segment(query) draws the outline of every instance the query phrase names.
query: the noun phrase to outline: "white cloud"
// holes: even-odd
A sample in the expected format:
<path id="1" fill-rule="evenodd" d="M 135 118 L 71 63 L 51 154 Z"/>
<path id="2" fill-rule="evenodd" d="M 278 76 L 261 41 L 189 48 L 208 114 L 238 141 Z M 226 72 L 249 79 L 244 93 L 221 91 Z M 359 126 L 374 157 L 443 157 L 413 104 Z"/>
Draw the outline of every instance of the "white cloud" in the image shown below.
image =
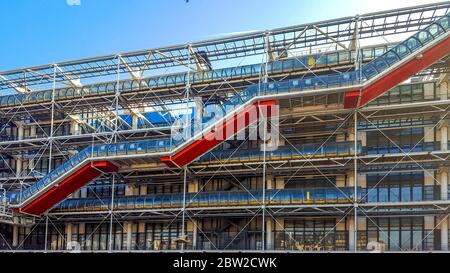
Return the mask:
<path id="1" fill-rule="evenodd" d="M 66 3 L 70 6 L 77 6 L 81 5 L 81 0 L 66 0 Z"/>

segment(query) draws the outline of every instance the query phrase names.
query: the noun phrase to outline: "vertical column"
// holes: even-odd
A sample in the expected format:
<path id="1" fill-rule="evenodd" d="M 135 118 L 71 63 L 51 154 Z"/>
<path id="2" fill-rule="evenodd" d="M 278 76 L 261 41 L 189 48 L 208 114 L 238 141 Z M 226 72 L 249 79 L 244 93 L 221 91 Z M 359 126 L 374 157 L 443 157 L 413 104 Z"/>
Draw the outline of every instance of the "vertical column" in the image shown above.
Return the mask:
<path id="1" fill-rule="evenodd" d="M 53 143 L 54 129 L 55 109 L 55 101 L 56 81 L 56 76 L 57 66 L 58 65 L 54 64 L 53 69 L 53 84 L 51 100 L 50 122 L 50 131 L 48 141 L 49 139 L 48 154 L 48 169 L 47 173 L 50 173 L 52 170 L 52 165 L 53 155 L 52 157 L 53 149 Z"/>
<path id="2" fill-rule="evenodd" d="M 271 190 L 269 189 L 274 189 L 275 183 L 274 184 L 274 179 L 273 175 L 269 174 L 267 174 L 266 177 L 266 189 Z"/>
<path id="3" fill-rule="evenodd" d="M 427 100 L 431 100 L 435 99 L 434 88 L 435 84 L 432 82 L 428 82 L 430 83 L 424 83 L 424 99 Z M 439 97 L 439 94 L 436 95 Z"/>
<path id="4" fill-rule="evenodd" d="M 433 126 L 424 126 L 424 144 L 427 149 L 431 148 L 431 146 L 433 151 L 435 148 L 435 138 L 436 140 L 435 133 L 435 127 Z"/>
<path id="5" fill-rule="evenodd" d="M 15 122 L 15 124 L 17 128 L 17 139 L 19 140 L 23 140 L 24 138 L 24 124 L 21 122 Z"/>
<path id="6" fill-rule="evenodd" d="M 357 238 L 358 221 L 357 214 L 357 183 L 356 178 L 358 177 L 357 162 L 357 144 L 358 136 L 364 136 L 364 142 L 366 142 L 366 135 L 360 135 L 357 129 L 357 121 L 358 113 L 356 108 L 355 110 L 353 118 L 349 124 L 353 124 L 353 126 L 349 127 L 347 133 L 348 139 L 346 141 L 353 142 L 354 156 L 354 165 L 353 171 L 347 172 L 346 176 L 347 180 L 346 183 L 348 187 L 354 187 L 354 199 L 353 207 L 354 213 L 352 218 L 349 214 L 346 220 L 346 224 L 348 231 L 348 245 L 349 251 L 357 252 L 356 244 Z M 360 47 L 359 34 L 360 26 L 358 26 L 359 20 L 358 18 L 355 22 L 355 47 L 358 53 L 355 62 L 356 67 L 359 68 L 362 63 L 362 59 L 360 55 Z"/>
<path id="7" fill-rule="evenodd" d="M 266 226 L 266 232 L 267 236 L 266 238 L 267 250 L 271 250 L 275 249 L 275 237 L 276 239 L 275 232 L 273 231 L 275 228 L 275 231 L 280 230 L 284 231 L 284 219 L 281 219 L 277 217 L 277 218 L 272 219 L 272 218 L 267 219 Z M 278 177 L 274 178 L 273 175 L 270 175 L 271 180 L 273 185 L 275 189 L 284 189 L 285 187 L 285 181 L 284 177 Z"/>
<path id="8" fill-rule="evenodd" d="M 347 134 L 347 141 L 354 141 L 355 139 L 355 131 L 353 127 L 349 128 L 348 127 Z"/>
<path id="9" fill-rule="evenodd" d="M 357 206 L 358 206 L 357 187 L 358 187 L 357 182 L 358 173 L 357 166 L 357 134 L 357 115 L 358 113 L 356 109 L 355 109 L 353 121 L 353 134 L 354 156 L 354 165 L 353 176 L 354 182 L 353 180 L 354 194 L 354 219 L 353 236 L 354 244 L 353 249 L 356 253 L 357 249 L 357 243 L 358 239 L 357 234 L 358 227 Z"/>
<path id="10" fill-rule="evenodd" d="M 47 251 L 48 249 L 48 225 L 49 227 L 48 222 L 49 218 L 47 212 L 45 215 L 45 236 L 44 240 L 45 244 L 44 242 L 45 247 L 44 250 Z M 27 233 L 28 235 L 28 232 Z"/>
<path id="11" fill-rule="evenodd" d="M 424 171 L 424 186 L 434 186 L 435 184 L 434 171 L 432 170 L 426 170 L 428 171 Z"/>
<path id="12" fill-rule="evenodd" d="M 15 157 L 15 165 L 16 173 L 16 177 L 20 177 L 22 176 L 22 172 L 23 162 L 22 157 L 23 156 L 19 155 Z"/>
<path id="13" fill-rule="evenodd" d="M 147 184 L 141 184 L 139 187 L 139 194 L 142 195 L 147 195 Z"/>
<path id="14" fill-rule="evenodd" d="M 127 183 L 125 190 L 125 194 L 126 196 L 130 196 L 135 195 L 135 193 L 136 185 L 132 183 Z"/>
<path id="15" fill-rule="evenodd" d="M 66 226 L 66 249 L 70 250 L 69 249 L 69 244 L 72 240 L 72 223 L 67 223 Z"/>
<path id="16" fill-rule="evenodd" d="M 187 226 L 188 232 L 192 232 L 192 249 L 197 249 L 198 233 L 198 221 L 195 219 L 190 219 L 192 220 L 187 222 Z M 187 185 L 187 192 L 190 193 L 194 193 L 198 192 L 200 188 L 199 185 L 199 178 L 193 178 Z"/>
<path id="17" fill-rule="evenodd" d="M 186 225 L 185 221 L 186 217 L 186 201 L 187 183 L 187 168 L 185 165 L 184 169 L 183 182 L 183 194 L 182 213 L 182 220 L 181 233 L 183 238 L 187 237 L 186 236 L 186 229 L 185 225 Z M 184 251 L 185 246 L 185 242 L 182 242 L 181 247 L 181 251 Z"/>
<path id="18" fill-rule="evenodd" d="M 132 129 L 134 130 L 138 129 L 138 115 L 133 112 L 131 116 L 132 116 Z"/>
<path id="19" fill-rule="evenodd" d="M 345 243 L 348 243 L 345 241 L 346 237 L 346 220 L 339 218 L 337 218 L 336 221 L 336 247 L 338 247 L 334 250 L 337 250 L 341 248 L 342 247 L 345 247 Z M 342 242 L 344 242 L 344 245 L 342 246 Z"/>
<path id="20" fill-rule="evenodd" d="M 359 216 L 357 219 L 357 229 L 359 233 L 360 235 L 362 231 L 366 231 L 367 229 L 367 219 L 368 218 Z M 357 244 L 355 245 L 358 245 L 358 242 L 361 242 L 361 240 L 358 241 L 358 238 L 355 238 L 356 241 L 357 239 Z M 367 240 L 364 242 L 366 246 L 368 244 Z"/>
<path id="21" fill-rule="evenodd" d="M 36 125 L 31 125 L 30 128 L 30 134 L 29 132 L 30 138 L 35 138 L 36 136 Z"/>
<path id="22" fill-rule="evenodd" d="M 439 127 L 440 131 L 440 150 L 443 151 L 447 151 L 448 149 L 448 122 L 442 122 Z"/>
<path id="23" fill-rule="evenodd" d="M 441 218 L 440 228 L 441 232 L 441 251 L 448 251 L 448 218 L 447 216 L 443 216 L 443 218 Z"/>
<path id="24" fill-rule="evenodd" d="M 130 124 L 132 129 L 134 130 L 138 129 L 139 122 L 139 118 L 141 115 L 141 109 L 137 108 L 129 108 L 128 111 L 131 117 L 131 124 Z"/>
<path id="25" fill-rule="evenodd" d="M 187 224 L 187 231 L 188 233 L 192 233 L 192 248 L 193 250 L 197 249 L 197 244 L 198 230 L 197 230 L 198 225 L 198 221 L 194 219 L 195 220 L 188 221 Z"/>
<path id="26" fill-rule="evenodd" d="M 69 198 L 86 198 L 87 196 L 88 190 L 87 186 L 84 186 L 79 189 L 75 191 L 71 194 L 70 193 Z M 70 150 L 69 149 L 68 154 L 70 157 L 74 156 L 79 152 L 77 151 Z"/>
<path id="27" fill-rule="evenodd" d="M 87 237 L 86 232 L 85 223 L 78 223 L 78 234 L 82 236 L 83 239 L 84 237 L 86 241 L 86 235 Z M 84 241 L 79 239 L 80 247 L 81 250 L 83 250 L 85 246 L 86 242 L 82 242 Z"/>
<path id="28" fill-rule="evenodd" d="M 353 127 L 348 127 L 350 128 L 347 128 L 346 132 L 343 132 L 336 134 L 336 142 L 354 141 L 355 137 L 355 131 Z"/>
<path id="29" fill-rule="evenodd" d="M 12 247 L 14 248 L 18 247 L 19 243 L 18 241 L 19 235 L 19 227 L 16 225 L 13 226 L 13 230 Z"/>
<path id="30" fill-rule="evenodd" d="M 349 187 L 353 187 L 355 184 L 355 176 L 353 171 L 349 171 L 348 173 L 347 171 L 346 178 L 346 186 Z"/>
<path id="31" fill-rule="evenodd" d="M 203 108 L 203 104 L 202 97 L 194 97 L 194 101 L 195 107 L 196 112 L 195 113 L 196 119 L 199 123 L 202 119 L 204 110 Z"/>
<path id="32" fill-rule="evenodd" d="M 193 178 L 191 182 L 188 183 L 187 190 L 188 193 L 195 193 L 199 191 L 199 178 Z"/>
<path id="33" fill-rule="evenodd" d="M 355 239 L 356 241 L 355 234 L 355 228 L 354 230 L 355 223 L 355 218 L 349 215 L 347 218 L 347 222 L 346 222 L 348 233 L 348 241 L 349 251 L 353 251 L 352 252 L 356 251 L 355 246 Z"/>
<path id="34" fill-rule="evenodd" d="M 80 189 L 80 197 L 83 198 L 87 198 L 87 187 L 84 187 Z"/>
<path id="35" fill-rule="evenodd" d="M 275 180 L 275 189 L 284 189 L 285 187 L 285 181 L 284 177 L 276 177 Z"/>
<path id="36" fill-rule="evenodd" d="M 440 222 L 439 226 L 441 233 L 441 251 L 448 251 L 448 224 L 449 220 L 447 216 L 442 216 L 445 218 L 440 218 Z M 441 195 L 441 200 L 448 200 L 448 168 L 440 168 L 438 172 L 440 176 L 439 183 L 440 181 Z M 441 151 L 448 151 L 448 122 L 444 121 L 439 125 L 440 133 L 440 144 Z M 448 74 L 442 74 L 439 80 L 438 86 L 441 100 L 448 100 L 448 93 L 449 89 L 448 82 Z M 434 220 L 432 216 L 429 216 L 430 220 Z"/>
<path id="37" fill-rule="evenodd" d="M 263 161 L 262 192 L 263 199 L 262 206 L 262 217 L 261 226 L 262 224 L 261 241 L 262 251 L 270 250 L 271 245 L 272 221 L 270 214 L 267 218 L 266 214 L 266 207 L 267 201 L 266 190 L 273 189 L 274 183 L 273 175 L 266 174 L 266 170 L 265 161 L 267 142 L 264 142 L 264 156 Z M 267 229 L 270 225 L 270 230 Z"/>
<path id="38" fill-rule="evenodd" d="M 262 243 L 262 251 L 265 251 L 268 244 L 267 240 L 266 240 L 265 236 L 267 236 L 266 225 L 266 221 L 267 221 L 265 213 L 266 213 L 266 194 L 268 175 L 267 177 L 266 155 L 268 142 L 266 132 L 268 128 L 264 129 L 263 142 L 263 152 L 262 175 L 262 181 L 263 179 L 262 188 L 262 223 L 261 237 Z M 270 51 L 270 37 L 271 33 L 267 32 L 264 35 L 266 57 L 264 61 L 265 61 L 263 80 L 264 84 L 268 82 L 268 62 L 272 56 Z M 270 176 L 271 185 L 273 188 L 273 176 Z M 261 89 L 258 91 L 261 92 Z"/>
<path id="39" fill-rule="evenodd" d="M 277 217 L 275 222 L 274 224 L 274 228 L 275 232 L 273 240 L 273 245 L 272 249 L 277 249 L 281 248 L 285 249 L 287 246 L 287 242 L 278 241 L 277 240 L 277 236 L 275 235 L 285 233 L 285 225 L 284 218 L 279 218 Z M 286 238 L 288 242 L 290 240 L 288 235 L 286 235 Z"/>
<path id="40" fill-rule="evenodd" d="M 357 134 L 357 139 L 362 142 L 361 143 L 362 147 L 366 147 L 367 145 L 367 132 L 363 131 L 358 131 Z"/>
<path id="41" fill-rule="evenodd" d="M 32 171 L 33 169 L 34 171 L 35 164 L 33 156 L 30 156 L 28 159 L 28 170 Z M 36 125 L 32 125 L 30 128 L 30 138 L 35 138 L 37 137 L 36 130 Z"/>
<path id="42" fill-rule="evenodd" d="M 139 239 L 136 243 L 138 244 L 138 249 L 144 250 L 147 249 L 147 243 L 145 240 L 146 227 L 146 223 L 144 222 L 139 222 L 137 225 L 137 231 L 139 235 Z"/>
<path id="43" fill-rule="evenodd" d="M 358 177 L 357 179 L 358 183 L 358 187 L 366 188 L 367 186 L 367 177 L 365 173 L 358 173 Z"/>
<path id="44" fill-rule="evenodd" d="M 424 225 L 425 233 L 427 234 L 434 231 L 435 227 L 434 218 L 436 217 L 428 215 L 426 216 L 424 216 Z M 424 250 L 435 250 L 435 248 L 433 246 L 429 245 L 427 245 Z M 386 244 L 387 246 L 387 241 Z"/>
<path id="45" fill-rule="evenodd" d="M 346 179 L 345 175 L 336 175 L 336 187 L 341 188 L 342 188 L 346 186 Z"/>
<path id="46" fill-rule="evenodd" d="M 448 198 L 448 177 L 449 173 L 448 172 L 448 168 L 441 168 L 439 169 L 440 177 L 440 186 L 441 196 L 441 200 L 447 200 Z"/>
<path id="47" fill-rule="evenodd" d="M 76 116 L 77 117 L 73 116 L 70 122 L 70 134 L 73 135 L 78 135 L 80 133 L 79 124 L 79 118 L 80 117 Z"/>
<path id="48" fill-rule="evenodd" d="M 438 84 L 439 84 L 438 88 L 439 86 L 440 99 L 443 100 L 447 100 L 448 98 L 449 87 L 448 80 L 448 74 L 442 74 L 440 78 Z"/>
<path id="49" fill-rule="evenodd" d="M 266 233 L 266 237 L 265 241 L 266 245 L 265 250 L 273 250 L 273 222 L 274 222 L 271 216 L 267 217 L 266 218 L 266 227 L 265 231 Z"/>
<path id="50" fill-rule="evenodd" d="M 127 222 L 125 223 L 126 231 L 126 248 L 127 250 L 131 250 L 132 244 L 132 226 L 133 226 L 132 222 Z"/>

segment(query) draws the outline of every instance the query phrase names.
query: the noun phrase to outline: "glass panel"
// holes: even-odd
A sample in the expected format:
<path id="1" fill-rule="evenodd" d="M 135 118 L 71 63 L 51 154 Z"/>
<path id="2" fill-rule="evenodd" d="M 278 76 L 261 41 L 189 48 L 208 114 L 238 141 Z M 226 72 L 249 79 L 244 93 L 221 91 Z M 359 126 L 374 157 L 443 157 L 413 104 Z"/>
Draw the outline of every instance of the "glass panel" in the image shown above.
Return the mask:
<path id="1" fill-rule="evenodd" d="M 425 30 L 422 31 L 414 35 L 422 44 L 426 44 L 427 43 L 431 40 L 433 39 L 433 38 L 429 32 Z"/>
<path id="2" fill-rule="evenodd" d="M 417 39 L 413 37 L 412 37 L 406 41 L 405 42 L 404 44 L 412 51 L 414 51 L 418 48 L 422 46 L 421 45 Z"/>
<path id="3" fill-rule="evenodd" d="M 402 58 L 409 54 L 410 52 L 410 51 L 407 46 L 403 45 L 405 44 L 401 44 L 397 46 L 393 49 L 397 54 L 400 58 Z"/>

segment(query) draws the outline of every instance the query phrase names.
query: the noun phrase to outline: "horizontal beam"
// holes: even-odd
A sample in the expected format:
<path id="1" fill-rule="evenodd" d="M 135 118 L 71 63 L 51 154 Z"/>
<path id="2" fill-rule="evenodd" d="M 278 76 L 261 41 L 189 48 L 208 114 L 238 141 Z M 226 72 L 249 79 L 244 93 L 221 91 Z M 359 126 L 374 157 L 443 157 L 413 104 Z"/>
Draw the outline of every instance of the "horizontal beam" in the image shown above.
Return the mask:
<path id="1" fill-rule="evenodd" d="M 335 19 L 270 30 L 273 39 L 270 46 L 275 51 L 283 50 L 288 46 L 297 49 L 329 44 L 327 37 L 313 33 L 308 34 L 300 39 L 296 39 L 297 34 L 302 32 L 309 25 L 314 25 L 331 37 L 339 37 L 339 43 L 353 40 L 352 31 L 348 31 L 348 27 L 352 25 L 356 19 L 360 18 L 363 22 L 360 32 L 362 39 L 415 31 L 448 12 L 450 6 L 450 2 L 443 2 L 385 11 Z M 173 46 L 122 53 L 57 63 L 57 66 L 73 77 L 80 79 L 109 75 L 117 73 L 117 56 L 121 55 L 129 66 L 136 71 L 156 69 L 185 65 L 190 56 L 186 44 Z M 262 38 L 266 32 L 262 31 L 191 43 L 194 52 L 205 51 L 211 61 L 216 61 L 239 57 L 256 55 L 264 53 L 264 42 Z M 25 73 L 33 71 L 33 75 L 27 76 L 27 86 L 50 83 L 53 74 L 52 69 L 55 64 L 37 66 L 4 71 L 0 74 L 8 78 L 8 83 L 0 82 L 0 90 L 11 88 L 11 82 L 20 85 L 23 81 Z M 159 58 L 155 56 L 148 58 L 148 52 L 159 52 L 166 56 L 175 56 L 179 62 L 174 62 L 172 58 Z M 55 81 L 62 82 L 67 80 L 62 74 Z M 121 67 L 121 72 L 129 73 L 126 67 Z M 196 63 L 192 59 L 190 63 Z"/>

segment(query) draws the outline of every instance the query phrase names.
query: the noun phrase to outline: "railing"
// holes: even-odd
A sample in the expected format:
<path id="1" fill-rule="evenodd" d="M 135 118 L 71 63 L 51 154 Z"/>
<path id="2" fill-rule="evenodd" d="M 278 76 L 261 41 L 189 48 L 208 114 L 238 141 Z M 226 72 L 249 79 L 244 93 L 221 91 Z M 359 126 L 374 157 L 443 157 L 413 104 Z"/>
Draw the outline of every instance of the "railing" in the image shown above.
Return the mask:
<path id="1" fill-rule="evenodd" d="M 332 75 L 320 76 L 312 78 L 300 79 L 279 82 L 275 82 L 256 84 L 249 87 L 233 96 L 223 104 L 224 116 L 233 112 L 247 103 L 256 96 L 276 94 L 302 90 L 324 88 L 356 84 L 365 79 L 369 79 L 382 72 L 419 49 L 430 43 L 435 39 L 445 34 L 449 27 L 450 16 L 446 15 L 419 32 L 362 67 L 361 71 L 356 71 Z M 20 203 L 69 172 L 84 161 L 91 157 L 107 157 L 121 155 L 162 151 L 168 151 L 183 143 L 194 138 L 190 137 L 178 140 L 165 138 L 142 142 L 120 143 L 108 145 L 99 145 L 89 146 L 45 176 L 40 180 L 31 186 L 19 192 L 10 193 L 9 197 L 12 203 Z M 204 129 L 217 121 L 212 117 L 211 119 L 204 119 L 200 128 L 204 133 Z M 23 97 L 28 95 L 14 95 Z M 33 91 L 30 95 L 34 96 Z"/>
<path id="2" fill-rule="evenodd" d="M 22 192 L 18 191 L 7 193 L 10 203 L 17 204 L 22 202 L 63 176 L 88 159 L 105 158 L 116 156 L 147 154 L 162 152 L 167 152 L 175 147 L 174 142 L 169 139 L 156 139 L 152 140 L 106 144 L 98 144 L 87 147 L 53 170 L 28 188 L 23 189 Z M 305 145 L 299 146 L 294 150 L 283 148 L 278 151 L 267 153 L 267 158 L 288 157 L 307 157 L 325 155 L 345 155 L 352 154 L 354 149 L 353 144 L 349 143 L 330 144 L 322 147 L 315 145 Z M 261 157 L 261 153 L 255 150 L 250 152 L 245 156 L 255 156 L 255 158 Z M 230 156 L 225 152 L 217 152 L 213 155 L 223 158 Z M 212 161 L 211 157 L 207 157 L 201 160 L 207 160 Z M 361 150 L 361 144 L 359 143 L 358 149 Z M 242 150 L 239 154 L 243 159 Z"/>
<path id="3" fill-rule="evenodd" d="M 377 106 L 404 103 L 409 103 L 433 100 L 436 100 L 438 97 L 435 90 L 436 88 L 434 83 L 433 86 L 433 95 L 425 95 L 424 88 L 425 83 L 412 83 L 410 84 L 403 84 L 393 89 L 367 105 L 368 106 Z M 138 121 L 137 128 L 132 127 L 131 120 L 131 115 L 119 115 L 124 120 L 123 122 L 119 121 L 118 130 L 124 131 L 138 129 L 155 129 L 168 130 L 175 120 L 170 116 L 162 117 L 168 114 L 166 112 L 149 112 L 145 113 L 141 113 L 152 123 L 140 123 L 139 118 Z M 407 126 L 406 123 L 423 124 L 424 122 L 423 118 L 414 118 L 414 120 L 407 118 L 384 121 L 380 123 L 374 122 L 377 126 L 381 127 L 390 126 L 390 123 Z M 89 125 L 90 127 L 95 128 L 96 132 L 112 132 L 114 128 L 106 127 L 99 127 L 99 123 L 91 121 Z M 5 142 L 19 140 L 17 133 L 12 135 L 4 134 L 0 136 L 0 140 Z M 32 136 L 28 136 L 21 139 L 46 138 L 49 133 L 49 128 L 46 133 L 41 130 Z M 69 131 L 66 127 L 65 131 L 55 130 L 54 135 L 65 137 L 69 136 Z M 362 129 L 376 128 L 377 127 L 366 122 L 360 122 Z M 0 131 L 4 128 L 14 128 L 14 125 L 8 126 L 4 124 L 0 127 Z M 82 132 L 78 137 L 85 135 L 86 137 L 87 132 Z M 168 121 L 163 121 L 165 119 Z"/>
<path id="4" fill-rule="evenodd" d="M 361 199 L 361 202 L 377 203 L 378 202 L 400 202 L 405 203 L 417 201 L 427 201 L 440 200 L 440 186 L 425 186 L 421 185 L 407 186 L 403 185 L 400 181 L 398 185 L 386 186 L 378 185 L 375 187 L 370 182 L 366 189 L 362 189 L 362 195 L 365 197 Z"/>
<path id="5" fill-rule="evenodd" d="M 258 93 L 262 95 L 270 95 L 288 92 L 296 91 L 332 88 L 346 86 L 357 84 L 363 81 L 371 79 L 398 63 L 445 34 L 449 28 L 450 15 L 448 14 L 438 20 L 380 56 L 368 63 L 363 65 L 360 71 L 358 70 L 351 72 L 330 75 L 318 76 L 311 78 L 299 79 L 280 82 L 270 82 L 265 84 L 261 84 L 262 88 L 258 90 L 257 86 L 253 86 L 247 89 L 249 94 Z"/>
<path id="6" fill-rule="evenodd" d="M 387 69 L 406 57 L 425 46 L 448 31 L 450 18 L 449 13 L 447 15 L 434 22 L 427 27 L 404 41 L 380 56 L 376 58 L 362 67 L 362 72 L 367 79 L 373 78 L 373 77 Z"/>
<path id="7" fill-rule="evenodd" d="M 156 140 L 107 144 L 99 144 L 87 147 L 35 183 L 22 191 L 22 195 L 20 198 L 20 191 L 7 193 L 9 198 L 10 203 L 18 203 L 28 198 L 63 175 L 69 172 L 76 166 L 85 160 L 106 157 L 147 154 L 170 151 L 172 147 L 169 139 L 164 140 Z M 313 157 L 337 156 L 346 156 L 354 154 L 354 142 L 339 142 L 324 145 L 312 144 L 299 145 L 294 148 L 281 147 L 274 151 L 270 151 L 266 153 L 266 160 L 297 159 L 305 159 Z M 225 161 L 229 162 L 250 161 L 257 161 L 262 159 L 262 154 L 260 150 L 256 149 L 248 149 L 250 150 L 230 151 L 214 151 L 202 156 L 198 162 L 200 164 L 204 163 Z M 425 151 L 432 150 L 436 147 L 437 143 L 425 143 L 428 145 L 418 145 L 416 151 Z M 397 147 L 392 147 L 384 149 L 381 146 L 382 151 L 389 152 L 400 152 Z M 362 147 L 359 141 L 357 153 L 361 155 Z M 377 152 L 381 152 L 378 148 Z"/>
<path id="8" fill-rule="evenodd" d="M 339 52 L 326 53 L 307 56 L 302 56 L 276 61 L 268 64 L 268 73 L 285 73 L 300 70 L 313 69 L 327 66 L 354 63 L 356 56 L 355 51 L 337 51 Z M 258 76 L 261 70 L 261 64 L 254 64 L 236 67 L 219 69 L 208 71 L 192 73 L 189 80 L 191 84 L 201 83 L 209 81 L 227 80 L 253 76 Z M 187 73 L 178 73 L 176 74 L 146 78 L 139 81 L 133 80 L 128 80 L 120 82 L 119 90 L 123 92 L 130 92 L 144 88 L 165 88 L 172 87 L 176 85 L 183 85 L 187 83 Z M 80 89 L 70 88 L 57 89 L 55 93 L 55 99 L 58 100 L 70 99 L 85 96 L 113 93 L 117 90 L 117 82 L 109 82 L 98 84 L 88 85 Z M 24 104 L 50 102 L 52 97 L 52 90 L 31 92 L 28 94 L 17 94 L 5 96 L 0 96 L 0 106 L 12 106 Z M 385 45 L 362 49 L 363 61 L 369 61 L 385 52 L 393 46 Z"/>
<path id="9" fill-rule="evenodd" d="M 56 168 L 32 185 L 20 191 L 10 192 L 9 197 L 10 203 L 14 203 L 18 204 L 27 199 L 37 192 L 44 188 L 51 183 L 72 170 L 74 166 L 78 165 L 90 156 L 90 150 L 93 146 L 88 146 L 72 157 L 64 163 Z"/>
<path id="10" fill-rule="evenodd" d="M 13 217 L 13 213 L 11 209 L 9 208 L 7 203 L 2 201 L 1 203 L 0 201 L 0 224 L 3 223 L 7 223 L 11 224 L 14 223 Z"/>
<path id="11" fill-rule="evenodd" d="M 265 155 L 267 160 L 273 160 L 290 158 L 305 159 L 313 157 L 336 156 L 335 157 L 353 155 L 354 153 L 354 142 L 337 142 L 335 143 L 328 143 L 323 145 L 317 144 L 309 144 L 297 145 L 294 147 L 280 147 L 273 151 L 267 151 Z M 245 162 L 263 160 L 263 152 L 259 149 L 245 149 L 236 151 L 231 150 L 221 151 L 213 151 L 206 154 L 199 159 L 199 163 L 221 161 L 234 162 L 241 161 Z M 358 140 L 357 153 L 360 154 L 362 149 L 361 142 Z"/>
<path id="12" fill-rule="evenodd" d="M 292 148 L 288 148 L 284 146 L 279 147 L 274 151 L 270 151 L 266 152 L 266 160 L 306 159 L 314 157 L 333 157 L 350 156 L 354 154 L 354 142 L 342 142 L 328 143 L 321 146 L 320 144 L 312 144 L 296 145 Z M 127 155 L 150 154 L 156 152 L 170 151 L 171 147 L 169 142 L 157 148 L 149 141 L 138 141 L 136 142 L 129 142 L 110 144 L 97 144 L 92 158 L 99 157 L 120 156 Z M 439 151 L 441 146 L 440 142 L 422 142 L 418 144 L 398 144 L 399 147 L 392 145 L 382 145 L 367 147 L 362 147 L 361 142 L 358 140 L 357 151 L 357 155 L 378 155 L 423 152 L 426 151 L 430 152 Z M 236 151 L 232 150 L 222 150 L 212 151 L 200 157 L 196 164 L 205 164 L 225 161 L 229 163 L 236 162 L 261 161 L 263 157 L 263 152 L 259 149 L 241 149 Z M 16 175 L 10 172 L 5 173 L 0 173 L 0 177 L 10 178 Z M 47 169 L 39 169 L 39 172 L 45 173 Z M 92 145 L 85 149 L 92 151 Z M 450 142 L 447 149 L 450 151 Z"/>
<path id="13" fill-rule="evenodd" d="M 9 193 L 9 202 L 18 204 L 32 196 L 34 194 L 65 175 L 71 172 L 72 170 L 83 162 L 91 158 L 121 156 L 129 154 L 152 153 L 167 151 L 169 151 L 171 147 L 170 139 L 155 139 L 157 140 L 152 140 L 136 142 L 132 142 L 108 144 L 99 144 L 88 146 L 72 157 L 64 163 L 53 170 L 31 186 L 20 191 L 13 192 Z"/>
<path id="14" fill-rule="evenodd" d="M 218 191 L 191 193 L 186 193 L 186 208 L 223 207 L 231 207 L 254 206 L 262 205 L 264 200 L 266 205 L 271 206 L 303 205 L 316 204 L 349 204 L 353 202 L 354 192 L 355 188 L 351 187 L 339 188 L 330 187 L 326 188 L 318 188 L 268 189 L 264 198 L 261 190 L 241 191 Z M 407 188 L 409 192 L 407 196 L 397 188 L 397 194 L 393 195 L 393 188 L 384 187 L 380 186 L 375 188 L 367 188 L 357 187 L 357 200 L 359 203 L 374 202 L 401 202 L 406 203 L 416 201 L 425 201 L 438 200 L 439 196 L 439 189 L 435 186 L 420 186 Z M 183 207 L 183 193 L 176 193 L 174 194 L 157 194 L 116 197 L 113 206 L 113 210 L 178 209 Z M 108 211 L 111 207 L 111 198 L 74 198 L 65 200 L 55 207 L 54 211 L 59 212 L 69 212 L 73 211 L 77 212 L 92 211 Z"/>
<path id="15" fill-rule="evenodd" d="M 318 188 L 316 189 L 297 189 L 267 190 L 265 195 L 266 205 L 295 205 L 321 203 L 348 203 L 353 200 L 354 192 L 354 188 Z M 204 207 L 235 206 L 249 206 L 262 204 L 263 200 L 263 195 L 262 191 L 253 190 L 248 192 L 244 191 L 226 191 L 212 192 L 186 193 L 186 204 L 187 208 Z M 141 196 L 129 196 L 116 198 L 113 206 L 113 210 L 161 209 L 178 208 L 183 207 L 183 194 L 178 193 L 176 194 L 156 194 Z M 111 205 L 110 198 L 98 199 L 92 199 L 81 198 L 77 199 L 68 199 L 59 204 L 54 211 L 94 211 L 109 210 Z M 360 187 L 358 190 L 358 200 L 362 197 L 362 192 Z"/>
<path id="16" fill-rule="evenodd" d="M 397 154 L 405 153 L 428 152 L 439 151 L 440 147 L 440 142 L 419 142 L 421 143 L 400 144 L 397 146 L 393 144 L 373 146 L 371 147 L 363 147 L 363 154 L 372 155 Z"/>

